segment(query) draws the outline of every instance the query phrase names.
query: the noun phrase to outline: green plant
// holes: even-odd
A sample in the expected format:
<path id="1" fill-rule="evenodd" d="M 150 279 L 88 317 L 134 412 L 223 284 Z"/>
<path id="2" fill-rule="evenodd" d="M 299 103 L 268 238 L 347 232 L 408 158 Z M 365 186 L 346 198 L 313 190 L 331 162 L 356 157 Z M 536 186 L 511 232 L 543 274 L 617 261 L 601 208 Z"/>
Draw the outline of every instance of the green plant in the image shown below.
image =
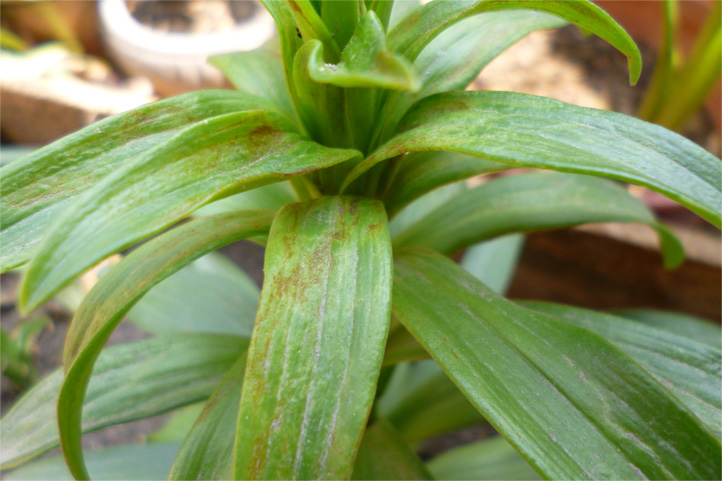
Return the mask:
<path id="1" fill-rule="evenodd" d="M 36 318 L 31 320 L 27 320 L 10 331 L 0 327 L 0 364 L 2 375 L 6 377 L 18 387 L 23 388 L 35 382 L 37 374 L 33 364 L 32 352 L 36 339 L 42 331 L 51 322 L 46 318 Z"/>
<path id="2" fill-rule="evenodd" d="M 646 92 L 638 114 L 640 118 L 656 123 L 671 129 L 680 129 L 687 120 L 699 110 L 710 91 L 719 80 L 722 72 L 722 7 L 719 2 L 713 6 L 687 57 L 684 59 L 676 37 L 679 22 L 679 3 L 674 0 L 665 0 L 663 4 L 663 29 L 662 42 L 651 82 Z"/>
<path id="3" fill-rule="evenodd" d="M 77 479 L 87 478 L 80 433 L 148 416 L 210 398 L 182 444 L 148 444 L 143 451 L 152 462 L 176 453 L 171 479 L 281 478 L 386 479 L 431 476 L 410 446 L 428 437 L 486 417 L 544 478 L 641 478 L 720 479 L 720 363 L 719 328 L 675 317 L 675 325 L 648 311 L 613 315 L 564 306 L 509 301 L 444 256 L 467 246 L 510 233 L 606 221 L 643 222 L 658 230 L 665 262 L 671 268 L 683 260 L 680 242 L 635 199 L 604 176 L 656 189 L 720 227 L 721 161 L 675 133 L 633 118 L 512 92 L 460 92 L 495 55 L 530 31 L 574 23 L 608 41 L 628 56 L 632 83 L 642 68 L 634 41 L 601 10 L 586 1 L 435 1 L 420 7 L 410 2 L 267 1 L 263 2 L 277 22 L 280 46 L 212 58 L 242 92 L 204 91 L 169 99 L 101 121 L 2 169 L 2 257 L 4 270 L 28 262 L 19 298 L 29 312 L 99 260 L 147 239 L 100 279 L 78 308 L 66 340 L 63 370 L 28 394 L 3 421 L 4 466 L 15 465 L 60 443 L 69 468 Z M 159 336 L 100 352 L 112 331 L 128 312 L 141 316 L 150 309 L 131 310 L 156 285 L 203 255 L 244 237 L 266 245 L 264 282 L 256 319 L 235 317 L 208 332 L 202 319 L 184 319 L 185 333 L 171 323 L 143 325 Z M 504 237 L 475 249 L 465 265 L 502 291 L 520 238 Z M 503 177 L 469 190 L 461 184 L 435 189 L 477 175 L 518 167 L 560 171 Z M 514 458 L 510 447 L 497 440 L 479 450 L 494 459 Z M 429 467 L 440 478 L 452 474 L 441 460 Z M 139 451 L 126 447 L 117 452 L 141 465 Z M 59 432 L 49 423 L 56 401 Z M 100 463 L 105 477 L 118 467 Z M 405 363 L 430 356 L 437 362 Z"/>

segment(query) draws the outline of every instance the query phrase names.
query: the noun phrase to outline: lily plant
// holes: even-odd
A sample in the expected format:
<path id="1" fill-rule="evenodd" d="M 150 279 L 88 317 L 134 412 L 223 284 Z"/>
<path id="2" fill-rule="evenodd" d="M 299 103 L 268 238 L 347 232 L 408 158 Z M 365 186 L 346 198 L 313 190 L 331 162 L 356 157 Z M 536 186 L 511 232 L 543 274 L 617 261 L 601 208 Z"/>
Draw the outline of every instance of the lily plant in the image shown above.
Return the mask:
<path id="1" fill-rule="evenodd" d="M 533 475 L 557 479 L 721 479 L 719 329 L 712 325 L 646 312 L 610 314 L 561 305 L 511 301 L 487 285 L 507 268 L 497 266 L 504 253 L 467 260 L 475 276 L 447 257 L 482 241 L 509 234 L 603 222 L 643 222 L 658 232 L 665 265 L 672 268 L 683 261 L 683 249 L 673 233 L 613 179 L 644 186 L 668 196 L 716 226 L 722 225 L 722 162 L 698 146 L 665 128 L 626 116 L 519 93 L 463 90 L 493 58 L 531 31 L 573 24 L 606 40 L 628 58 L 631 83 L 639 78 L 642 59 L 634 41 L 603 11 L 588 1 L 494 0 L 380 1 L 264 0 L 277 25 L 277 40 L 259 50 L 221 55 L 210 59 L 239 89 L 192 92 L 99 121 L 2 168 L 2 269 L 24 267 L 19 302 L 25 313 L 38 308 L 93 265 L 116 253 L 133 250 L 100 279 L 78 307 L 66 338 L 62 369 L 30 391 L 2 421 L 3 469 L 18 465 L 59 444 L 73 477 L 89 479 L 80 437 L 85 432 L 158 414 L 201 401 L 206 402 L 180 445 L 148 444 L 122 462 L 127 466 L 171 456 L 170 479 L 426 479 L 450 476 L 451 461 L 423 464 L 414 450 L 422 440 L 483 418 L 505 437 L 481 450 L 491 456 L 514 451 Z M 222 300 L 210 300 L 188 329 L 180 313 L 177 325 L 159 310 L 143 324 L 156 337 L 103 350 L 116 326 L 168 283 L 202 261 L 228 266 L 209 253 L 243 238 L 265 245 L 264 278 L 257 311 L 251 305 L 223 325 L 214 312 L 246 295 L 233 273 L 216 284 Z M 500 177 L 471 189 L 460 180 L 521 167 L 554 171 Z M 208 291 L 201 266 L 190 290 Z"/>

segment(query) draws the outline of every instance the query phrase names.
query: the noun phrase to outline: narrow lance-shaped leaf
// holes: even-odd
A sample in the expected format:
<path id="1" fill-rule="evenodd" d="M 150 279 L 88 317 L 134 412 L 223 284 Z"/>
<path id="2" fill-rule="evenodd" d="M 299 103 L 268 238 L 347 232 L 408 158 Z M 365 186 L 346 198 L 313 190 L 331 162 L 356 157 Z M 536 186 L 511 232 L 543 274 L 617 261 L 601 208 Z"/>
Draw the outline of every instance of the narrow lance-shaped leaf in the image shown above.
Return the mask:
<path id="1" fill-rule="evenodd" d="M 549 1 L 545 0 L 446 0 L 441 2 L 431 2 L 401 21 L 389 34 L 390 45 L 395 51 L 403 53 L 407 58 L 414 60 L 429 42 L 451 25 L 463 19 L 476 14 L 501 10 L 516 10 L 523 9 L 541 11 L 560 17 L 605 40 L 627 56 L 629 64 L 630 82 L 635 85 L 641 72 L 642 63 L 640 51 L 629 35 L 603 10 L 587 0 L 572 1 L 562 0 Z"/>
<path id="2" fill-rule="evenodd" d="M 273 17 L 277 32 L 279 36 L 281 53 L 285 76 L 289 92 L 293 98 L 293 90 L 287 82 L 292 78 L 293 68 L 293 61 L 297 51 L 303 44 L 303 40 L 297 34 L 296 24 L 293 17 L 284 2 L 276 0 L 258 0 L 269 13 Z"/>
<path id="3" fill-rule="evenodd" d="M 163 336 L 111 347 L 100 355 L 84 401 L 84 414 L 81 429 L 84 434 L 104 427 L 154 416 L 197 401 L 207 399 L 223 375 L 248 344 L 248 340 L 235 336 L 211 334 L 178 334 L 170 336 Z M 5 469 L 15 466 L 60 444 L 56 412 L 57 399 L 64 377 L 63 369 L 58 369 L 25 394 L 4 417 L 0 423 L 0 438 L 2 446 L 0 466 Z"/>
<path id="4" fill-rule="evenodd" d="M 351 127 L 344 113 L 347 92 L 339 87 L 328 84 L 320 84 L 312 79 L 310 70 L 313 64 L 312 58 L 322 55 L 323 47 L 321 42 L 317 40 L 311 40 L 299 49 L 294 59 L 293 82 L 292 88 L 295 94 L 295 101 L 299 116 L 311 137 L 328 146 L 337 146 L 352 145 L 351 134 Z"/>
<path id="5" fill-rule="evenodd" d="M 264 104 L 255 97 L 231 91 L 209 90 L 190 93 L 155 103 L 99 121 L 4 167 L 0 172 L 0 187 L 2 194 L 0 221 L 2 236 L 0 263 L 3 272 L 23 264 L 31 258 L 48 225 L 62 213 L 76 197 L 113 172 L 130 162 L 135 156 L 164 142 L 182 130 L 200 121 L 231 112 L 262 108 Z"/>
<path id="6" fill-rule="evenodd" d="M 160 429 L 156 430 L 147 436 L 147 441 L 153 443 L 182 442 L 188 434 L 204 408 L 205 402 L 201 401 L 173 411 L 169 416 Z"/>
<path id="7" fill-rule="evenodd" d="M 128 315 L 131 320 L 145 330 L 159 335 L 184 332 L 205 332 L 226 333 L 250 338 L 253 327 L 260 291 L 257 285 L 238 267 L 229 259 L 217 253 L 212 253 L 201 258 L 177 272 L 153 288 L 135 305 Z"/>
<path id="8" fill-rule="evenodd" d="M 357 24 L 366 12 L 366 4 L 364 0 L 349 0 L 347 1 L 326 1 L 321 3 L 321 18 L 342 51 L 351 37 Z M 394 2 L 386 2 L 392 4 Z"/>
<path id="9" fill-rule="evenodd" d="M 348 176 L 345 185 L 376 163 L 408 151 L 453 151 L 515 166 L 547 169 L 609 177 L 649 187 L 675 200 L 716 225 L 722 225 L 722 162 L 692 142 L 661 127 L 617 113 L 580 107 L 547 98 L 508 92 L 453 92 L 431 96 L 416 104 L 404 118 L 398 134 L 361 163 Z"/>
<path id="10" fill-rule="evenodd" d="M 463 268 L 495 292 L 504 295 L 511 284 L 524 243 L 525 237 L 519 234 L 512 234 L 488 240 L 467 248 L 460 263 Z"/>
<path id="11" fill-rule="evenodd" d="M 134 444 L 114 446 L 90 451 L 88 455 L 88 462 L 93 479 L 113 481 L 117 480 L 160 481 L 167 479 L 167 473 L 180 444 L 174 443 L 164 443 L 150 444 L 140 443 Z M 3 475 L 3 479 L 15 481 L 23 481 L 36 480 L 41 481 L 52 480 L 56 481 L 65 480 L 71 481 L 74 479 L 61 455 L 42 459 Z"/>
<path id="12" fill-rule="evenodd" d="M 385 202 L 390 218 L 394 218 L 398 213 L 413 201 L 440 187 L 479 175 L 512 169 L 509 165 L 451 152 L 412 152 L 405 155 L 399 168 L 386 190 Z"/>
<path id="13" fill-rule="evenodd" d="M 432 212 L 441 207 L 455 197 L 468 189 L 467 185 L 463 182 L 459 182 L 444 187 L 431 192 L 417 200 L 408 206 L 398 215 L 389 224 L 392 240 L 403 233 L 412 226 L 421 221 Z"/>
<path id="14" fill-rule="evenodd" d="M 58 417 L 62 448 L 72 473 L 77 479 L 87 479 L 88 475 L 84 465 L 80 434 L 82 410 L 86 389 L 95 363 L 105 343 L 115 328 L 132 306 L 153 286 L 199 257 L 230 243 L 251 236 L 261 235 L 267 231 L 270 218 L 266 212 L 247 212 L 193 220 L 145 244 L 126 257 L 98 282 L 86 297 L 76 313 L 67 336 L 64 351 L 64 363 L 66 375 L 58 401 Z"/>
<path id="15" fill-rule="evenodd" d="M 414 91 L 419 89 L 421 84 L 412 65 L 403 57 L 395 54 L 386 48 L 386 37 L 382 25 L 374 12 L 369 10 L 359 22 L 348 44 L 342 53 L 338 64 L 325 63 L 323 56 L 323 50 L 320 45 L 309 59 L 309 72 L 312 79 L 321 83 L 328 83 L 346 88 L 353 87 L 371 87 Z"/>
<path id="16" fill-rule="evenodd" d="M 474 80 L 486 65 L 516 42 L 528 34 L 536 30 L 558 28 L 567 25 L 565 21 L 554 16 L 532 11 L 519 10 L 517 11 L 493 12 L 472 16 L 445 30 L 428 45 L 416 59 L 413 64 L 415 71 L 419 73 L 422 85 L 420 90 L 412 94 L 404 92 L 388 92 L 385 97 L 376 130 L 375 142 L 382 142 L 388 139 L 388 135 L 392 134 L 396 126 L 406 112 L 414 103 L 432 94 L 454 90 L 463 90 Z"/>
<path id="17" fill-rule="evenodd" d="M 484 422 L 483 418 L 475 408 L 443 371 L 435 361 L 427 359 L 413 363 L 406 363 L 396 367 L 383 394 L 377 401 L 375 412 L 378 416 L 385 418 L 397 428 L 405 440 L 416 445 L 426 439 L 441 435 L 470 425 Z"/>
<path id="18" fill-rule="evenodd" d="M 523 304 L 534 310 L 556 317 L 565 319 L 600 335 L 618 347 L 654 376 L 719 436 L 722 430 L 720 423 L 722 419 L 722 353 L 719 349 L 684 338 L 664 330 L 658 329 L 639 323 L 596 311 L 546 303 L 532 302 Z"/>
<path id="19" fill-rule="evenodd" d="M 124 168 L 107 177 L 88 191 L 57 219 L 47 233 L 23 280 L 19 301 L 27 311 L 37 307 L 84 270 L 105 257 L 168 227 L 213 198 L 221 197 L 335 164 L 354 157 L 357 151 L 329 149 L 293 133 L 293 125 L 271 112 L 253 111 L 227 114 L 197 124 L 157 147 L 146 152 Z"/>
<path id="20" fill-rule="evenodd" d="M 239 91 L 248 93 L 267 100 L 291 119 L 295 119 L 296 115 L 286 82 L 280 48 L 277 38 L 273 38 L 256 50 L 220 54 L 209 57 L 208 62 L 219 69 Z"/>
<path id="21" fill-rule="evenodd" d="M 524 481 L 542 479 L 513 447 L 501 436 L 495 436 L 490 438 L 454 448 L 432 459 L 426 466 L 436 479 L 451 480 L 519 480 Z"/>
<path id="22" fill-rule="evenodd" d="M 671 332 L 675 334 L 718 349 L 722 349 L 722 333 L 719 324 L 694 316 L 677 312 L 660 311 L 648 309 L 630 309 L 613 312 L 614 316 L 619 316 Z"/>
<path id="23" fill-rule="evenodd" d="M 665 227 L 657 221 L 641 202 L 621 187 L 608 180 L 579 175 L 558 173 L 532 173 L 499 178 L 458 195 L 407 229 L 393 240 L 396 247 L 414 246 L 431 248 L 445 254 L 450 254 L 460 249 L 485 239 L 513 232 L 525 232 L 601 222 L 637 222 L 647 224 L 658 231 L 665 263 L 669 267 L 675 267 L 683 260 L 684 250 L 678 239 Z"/>
<path id="24" fill-rule="evenodd" d="M 351 480 L 428 480 L 433 479 L 419 457 L 411 450 L 397 430 L 391 424 L 380 418 L 366 430 L 360 445 Z"/>
<path id="25" fill-rule="evenodd" d="M 450 260 L 431 251 L 416 250 L 397 255 L 394 275 L 393 312 L 442 366 L 458 386 L 484 415 L 545 478 L 581 479 L 718 479 L 721 475 L 721 442 L 688 409 L 650 375 L 610 343 L 599 336 L 576 325 L 523 308 L 494 293 Z"/>
<path id="26" fill-rule="evenodd" d="M 381 202 L 348 197 L 324 197 L 317 200 L 286 206 L 276 215 L 266 251 L 264 287 L 249 354 L 241 402 L 233 471 L 237 479 L 346 479 L 351 476 L 354 460 L 374 398 L 389 322 L 391 295 L 391 247 L 385 212 Z"/>
<path id="27" fill-rule="evenodd" d="M 304 43 L 314 40 L 321 42 L 327 51 L 330 62 L 336 62 L 340 55 L 341 51 L 335 39 L 322 19 L 309 0 L 282 0 L 286 8 L 291 14 L 295 20 L 298 36 L 302 39 Z"/>
<path id="28" fill-rule="evenodd" d="M 213 480 L 232 479 L 232 466 L 233 450 L 236 427 L 232 420 L 236 419 L 240 402 L 247 355 L 243 354 L 234 364 L 220 382 L 188 435 L 185 439 L 170 471 L 169 480 Z"/>
<path id="29" fill-rule="evenodd" d="M 293 202 L 298 200 L 289 182 L 279 182 L 240 193 L 210 203 L 193 212 L 193 216 L 197 217 L 237 211 L 264 209 L 276 211 L 289 202 Z"/>

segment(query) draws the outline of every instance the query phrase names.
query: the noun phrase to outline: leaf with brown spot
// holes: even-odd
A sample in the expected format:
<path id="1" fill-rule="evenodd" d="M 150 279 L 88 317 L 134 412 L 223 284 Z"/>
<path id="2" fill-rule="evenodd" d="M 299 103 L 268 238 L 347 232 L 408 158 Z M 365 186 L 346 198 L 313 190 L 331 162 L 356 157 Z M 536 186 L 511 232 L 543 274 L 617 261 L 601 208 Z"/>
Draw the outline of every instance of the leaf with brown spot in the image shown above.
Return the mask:
<path id="1" fill-rule="evenodd" d="M 221 90 L 208 90 L 190 93 L 144 106 L 97 122 L 0 169 L 0 188 L 2 195 L 0 206 L 0 225 L 2 237 L 0 248 L 0 265 L 3 272 L 23 264 L 30 259 L 49 224 L 71 205 L 73 201 L 107 176 L 124 167 L 140 154 L 162 144 L 183 130 L 204 120 L 228 113 L 263 108 L 267 105 L 260 99 L 243 93 Z"/>
<path id="2" fill-rule="evenodd" d="M 89 267 L 106 257 L 165 229 L 207 202 L 256 187 L 284 180 L 288 177 L 333 165 L 358 156 L 358 151 L 326 148 L 295 133 L 292 124 L 279 115 L 263 111 L 248 111 L 228 114 L 201 122 L 170 139 L 161 145 L 142 154 L 123 168 L 108 176 L 82 196 L 53 223 L 31 262 L 21 287 L 20 303 L 26 311 L 35 308 Z"/>
<path id="3" fill-rule="evenodd" d="M 106 341 L 129 310 L 152 287 L 194 260 L 221 247 L 244 238 L 262 235 L 267 232 L 272 213 L 264 211 L 246 211 L 193 220 L 148 242 L 131 253 L 98 281 L 79 307 L 68 332 L 63 355 L 66 374 L 58 401 L 58 415 L 61 445 L 71 471 L 77 479 L 87 479 L 81 444 L 81 418 L 85 392 L 96 361 Z"/>
<path id="4" fill-rule="evenodd" d="M 266 252 L 264 285 L 249 354 L 238 422 L 234 460 L 235 479 L 348 479 L 374 397 L 389 325 L 391 274 L 391 248 L 385 210 L 379 201 L 347 197 L 324 197 L 313 201 L 288 205 L 281 209 L 274 220 Z M 368 229 L 378 223 L 383 228 Z"/>

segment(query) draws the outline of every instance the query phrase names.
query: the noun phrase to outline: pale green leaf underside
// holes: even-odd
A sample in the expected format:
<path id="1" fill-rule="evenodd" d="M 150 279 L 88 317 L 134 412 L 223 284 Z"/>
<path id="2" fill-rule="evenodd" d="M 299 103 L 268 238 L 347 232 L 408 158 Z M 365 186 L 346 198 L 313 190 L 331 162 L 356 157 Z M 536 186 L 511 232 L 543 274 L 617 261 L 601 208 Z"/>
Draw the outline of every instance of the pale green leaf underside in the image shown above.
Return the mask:
<path id="1" fill-rule="evenodd" d="M 429 42 L 451 25 L 474 14 L 504 10 L 532 10 L 544 12 L 564 19 L 604 39 L 628 57 L 630 80 L 632 84 L 636 83 L 641 72 L 642 61 L 640 52 L 633 40 L 607 13 L 589 1 L 583 0 L 576 1 L 560 0 L 553 1 L 531 0 L 445 0 L 441 2 L 431 2 L 402 20 L 389 34 L 389 44 L 394 51 L 402 53 L 409 59 L 414 60 Z"/>
<path id="2" fill-rule="evenodd" d="M 541 478 L 519 453 L 501 436 L 493 437 L 458 447 L 445 452 L 429 461 L 426 465 L 435 479 L 452 480 L 536 480 Z"/>
<path id="3" fill-rule="evenodd" d="M 184 480 L 193 479 L 200 480 L 231 479 L 233 450 L 236 426 L 232 421 L 237 418 L 247 357 L 245 353 L 234 364 L 220 382 L 188 435 L 185 439 L 170 471 L 169 480 Z"/>
<path id="4" fill-rule="evenodd" d="M 293 202 L 298 200 L 289 182 L 280 182 L 260 187 L 224 198 L 210 203 L 193 212 L 193 217 L 200 217 L 235 211 L 265 209 L 276 211 L 289 202 Z"/>
<path id="5" fill-rule="evenodd" d="M 468 189 L 466 183 L 460 182 L 434 190 L 423 196 L 404 208 L 398 215 L 393 218 L 389 224 L 390 232 L 393 240 L 417 223 L 422 221 L 428 215 Z"/>
<path id="6" fill-rule="evenodd" d="M 185 332 L 202 332 L 225 333 L 250 338 L 253 327 L 260 291 L 256 284 L 239 268 L 228 259 L 218 253 L 212 253 L 201 258 L 177 272 L 149 291 L 132 309 L 127 315 L 130 319 L 145 330 L 158 335 Z"/>
<path id="7" fill-rule="evenodd" d="M 272 227 L 266 252 L 264 285 L 249 353 L 241 403 L 234 461 L 235 478 L 240 479 L 344 479 L 351 475 L 354 459 L 370 410 L 382 361 L 390 314 L 391 249 L 385 211 L 378 201 L 346 197 L 323 197 L 306 203 L 290 204 L 279 211 Z"/>
<path id="8" fill-rule="evenodd" d="M 474 424 L 483 423 L 484 419 L 435 361 L 427 359 L 418 362 L 401 364 L 397 366 L 382 396 L 377 400 L 376 411 L 378 415 L 386 419 L 395 426 L 409 443 L 416 444 L 426 439 L 441 435 Z"/>
<path id="9" fill-rule="evenodd" d="M 504 295 L 511 284 L 524 243 L 525 237 L 520 234 L 511 234 L 482 242 L 466 249 L 460 263 L 463 268 L 495 292 Z"/>
<path id="10" fill-rule="evenodd" d="M 668 229 L 661 225 L 639 200 L 632 196 L 623 188 L 608 180 L 587 176 L 562 173 L 532 173 L 499 178 L 459 194 L 398 235 L 394 240 L 394 247 L 408 247 L 413 246 L 429 248 L 447 255 L 475 243 L 489 238 L 514 232 L 524 232 L 565 227 L 590 223 L 613 222 L 629 222 L 644 223 L 658 231 L 665 263 L 669 267 L 675 267 L 683 260 L 684 252 L 682 245 Z"/>
<path id="11" fill-rule="evenodd" d="M 72 473 L 79 478 L 87 478 L 80 441 L 80 430 L 84 391 L 90 378 L 95 362 L 109 336 L 131 307 L 152 287 L 196 259 L 223 246 L 247 237 L 263 235 L 267 231 L 271 216 L 265 211 L 251 211 L 193 220 L 158 237 L 138 248 L 125 258 L 100 280 L 85 298 L 74 318 L 67 336 L 64 351 L 65 378 L 58 402 L 58 416 L 62 447 Z"/>
<path id="12" fill-rule="evenodd" d="M 351 479 L 356 480 L 428 480 L 433 479 L 420 459 L 407 445 L 399 432 L 390 424 L 381 418 L 366 429 L 359 449 Z"/>
<path id="13" fill-rule="evenodd" d="M 23 280 L 19 302 L 28 310 L 37 307 L 84 270 L 105 257 L 166 228 L 216 196 L 221 197 L 335 164 L 354 157 L 357 151 L 325 148 L 292 132 L 292 125 L 263 110 L 228 114 L 210 119 L 187 129 L 161 145 L 142 154 L 128 165 L 102 180 L 80 198 L 53 223 L 33 259 Z"/>
<path id="14" fill-rule="evenodd" d="M 719 437 L 722 429 L 722 354 L 721 350 L 679 336 L 670 332 L 618 317 L 590 310 L 546 303 L 532 302 L 524 304 L 532 309 L 558 318 L 562 318 L 600 335 L 615 345 L 655 377 L 682 402 Z"/>
<path id="15" fill-rule="evenodd" d="M 422 152 L 410 152 L 405 155 L 398 170 L 386 192 L 385 203 L 389 215 L 392 219 L 410 203 L 430 192 L 440 187 L 479 175 L 507 170 L 514 167 L 505 164 L 451 152 Z"/>
<path id="16" fill-rule="evenodd" d="M 346 180 L 346 184 L 376 163 L 409 151 L 453 151 L 515 166 L 547 169 L 609 177 L 649 187 L 679 202 L 716 225 L 722 225 L 722 162 L 692 142 L 661 127 L 617 113 L 580 107 L 547 98 L 508 92 L 452 92 L 428 97 L 414 106 L 404 118 L 398 134 L 356 167 Z"/>
<path id="17" fill-rule="evenodd" d="M 430 251 L 417 250 L 398 255 L 394 275 L 393 312 L 442 366 L 458 386 L 484 415 L 544 477 L 568 479 L 715 479 L 720 477 L 720 443 L 698 419 L 646 372 L 611 344 L 595 334 L 572 324 L 521 307 L 497 295 L 451 261 Z"/>
<path id="18" fill-rule="evenodd" d="M 119 480 L 160 481 L 167 479 L 167 474 L 173 460 L 179 448 L 178 443 L 148 444 L 143 443 L 108 447 L 88 452 L 88 464 L 94 480 L 102 480 L 115 481 Z M 61 454 L 44 459 L 40 460 L 3 475 L 3 479 L 15 481 L 21 481 L 74 480 Z"/>
<path id="19" fill-rule="evenodd" d="M 247 346 L 248 340 L 233 336 L 198 333 L 159 337 L 109 348 L 100 356 L 84 402 L 82 432 L 91 432 L 110 425 L 124 423 L 153 416 L 209 397 L 215 386 L 237 357 Z M 65 374 L 59 369 L 39 383 L 19 400 L 0 422 L 0 438 L 3 447 L 1 465 L 5 469 L 16 465 L 59 445 L 56 409 L 58 395 Z"/>
<path id="20" fill-rule="evenodd" d="M 54 220 L 79 196 L 105 177 L 130 162 L 136 156 L 164 142 L 181 131 L 203 120 L 236 111 L 264 108 L 262 101 L 238 92 L 215 90 L 209 90 L 190 93 L 155 103 L 99 121 L 0 169 L 0 189 L 3 193 L 0 211 L 0 222 L 2 237 L 0 264 L 3 272 L 23 264 L 30 259 L 49 224 Z"/>
<path id="21" fill-rule="evenodd" d="M 201 401 L 176 410 L 171 413 L 161 428 L 153 432 L 147 436 L 148 442 L 157 443 L 182 442 L 188 434 L 205 406 L 205 402 Z"/>
<path id="22" fill-rule="evenodd" d="M 722 349 L 722 333 L 719 325 L 707 320 L 690 315 L 676 312 L 671 312 L 643 309 L 631 309 L 613 312 L 614 315 L 623 317 L 643 323 L 659 329 L 662 329 L 717 349 Z"/>

